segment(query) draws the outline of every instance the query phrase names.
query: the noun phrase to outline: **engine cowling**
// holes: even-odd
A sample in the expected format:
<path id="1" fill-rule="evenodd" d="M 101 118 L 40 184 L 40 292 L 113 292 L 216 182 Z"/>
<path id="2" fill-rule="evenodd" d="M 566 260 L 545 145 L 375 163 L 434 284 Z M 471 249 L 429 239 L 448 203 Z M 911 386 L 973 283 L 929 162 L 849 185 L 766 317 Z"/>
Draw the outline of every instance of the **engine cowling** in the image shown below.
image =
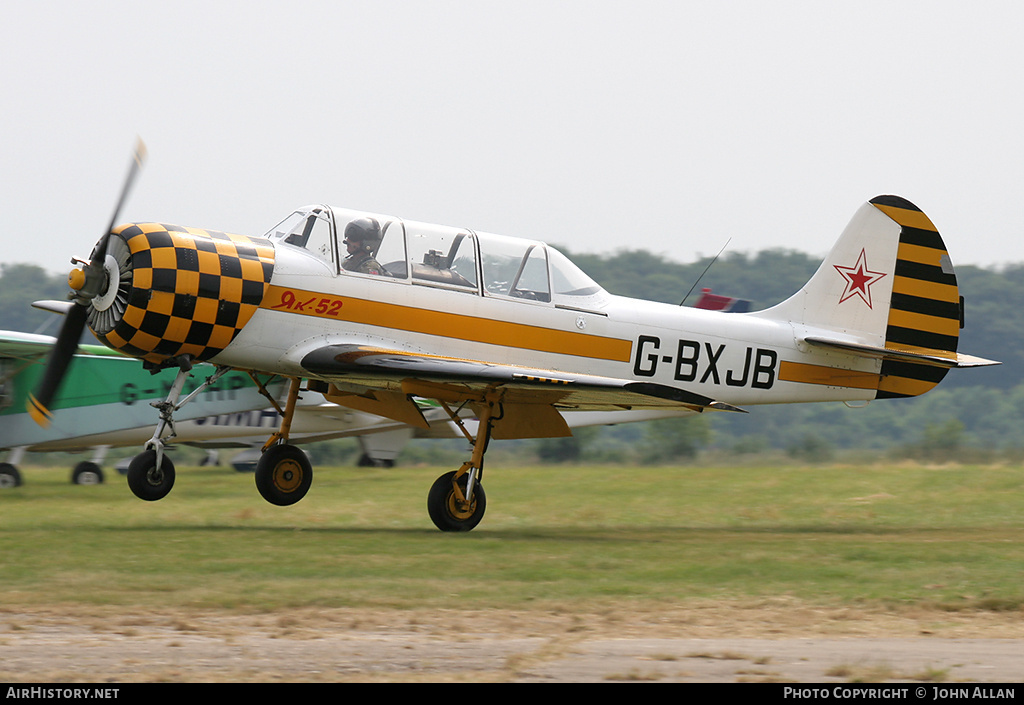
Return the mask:
<path id="1" fill-rule="evenodd" d="M 157 223 L 131 223 L 112 229 L 107 246 L 105 268 L 108 284 L 105 290 L 91 302 L 88 318 L 89 329 L 107 346 L 156 365 L 170 364 L 185 354 L 195 361 L 207 360 L 225 349 L 256 312 L 269 286 L 274 267 L 275 249 L 269 240 L 219 232 Z"/>

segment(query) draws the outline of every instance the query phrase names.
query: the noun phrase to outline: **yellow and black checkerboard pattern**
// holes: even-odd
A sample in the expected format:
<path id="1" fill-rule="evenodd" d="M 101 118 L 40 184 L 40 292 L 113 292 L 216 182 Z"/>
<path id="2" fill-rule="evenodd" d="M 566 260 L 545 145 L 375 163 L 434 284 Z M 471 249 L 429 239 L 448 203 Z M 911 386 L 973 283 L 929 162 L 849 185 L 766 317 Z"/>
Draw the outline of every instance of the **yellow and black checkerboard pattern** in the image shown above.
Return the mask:
<path id="1" fill-rule="evenodd" d="M 131 254 L 132 282 L 125 311 L 120 320 L 110 332 L 98 337 L 111 347 L 156 364 L 185 354 L 197 361 L 207 360 L 225 349 L 257 310 L 267 290 L 274 268 L 274 247 L 268 240 L 224 233 L 156 223 L 133 223 L 113 230 L 113 234 L 126 242 Z"/>

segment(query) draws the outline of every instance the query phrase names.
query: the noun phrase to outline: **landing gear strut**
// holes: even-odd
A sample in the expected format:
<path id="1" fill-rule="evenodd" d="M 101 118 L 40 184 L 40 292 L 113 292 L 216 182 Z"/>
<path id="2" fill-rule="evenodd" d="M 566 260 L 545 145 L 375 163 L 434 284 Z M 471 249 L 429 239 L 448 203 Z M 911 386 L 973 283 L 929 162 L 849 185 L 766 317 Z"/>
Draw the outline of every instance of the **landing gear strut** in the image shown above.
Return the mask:
<path id="1" fill-rule="evenodd" d="M 482 483 L 484 453 L 490 440 L 495 409 L 501 405 L 497 398 L 488 395 L 481 410 L 477 435 L 475 440 L 465 427 L 459 415 L 442 402 L 442 406 L 472 445 L 472 458 L 463 464 L 459 470 L 447 473 L 436 480 L 429 491 L 427 503 L 428 513 L 435 526 L 445 532 L 466 532 L 476 527 L 482 519 L 486 508 L 486 496 Z"/>
<path id="2" fill-rule="evenodd" d="M 142 500 L 153 501 L 161 499 L 171 491 L 175 477 L 174 466 L 171 460 L 165 456 L 165 432 L 167 441 L 176 437 L 172 415 L 227 372 L 229 368 L 219 368 L 192 392 L 181 400 L 181 394 L 192 369 L 191 358 L 186 355 L 178 360 L 179 370 L 165 401 L 150 404 L 160 412 L 160 420 L 150 440 L 146 442 L 144 451 L 136 456 L 130 464 L 127 473 L 128 484 L 133 493 Z"/>
<path id="3" fill-rule="evenodd" d="M 287 506 L 295 503 L 302 499 L 310 488 L 312 480 L 312 467 L 304 452 L 295 446 L 287 443 L 300 385 L 299 378 L 292 378 L 290 387 L 282 419 L 280 430 L 272 435 L 263 448 L 263 452 L 256 466 L 255 475 L 256 487 L 263 498 L 272 504 L 280 506 Z"/>

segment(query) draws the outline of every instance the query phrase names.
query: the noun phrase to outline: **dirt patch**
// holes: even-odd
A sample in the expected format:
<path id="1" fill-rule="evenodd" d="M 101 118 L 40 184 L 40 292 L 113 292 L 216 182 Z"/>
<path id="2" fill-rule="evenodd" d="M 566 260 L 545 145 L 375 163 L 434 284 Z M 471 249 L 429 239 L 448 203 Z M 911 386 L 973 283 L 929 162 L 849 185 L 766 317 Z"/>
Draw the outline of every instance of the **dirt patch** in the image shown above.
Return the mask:
<path id="1" fill-rule="evenodd" d="M 960 612 L 920 609 L 897 612 L 817 607 L 777 600 L 761 604 L 728 605 L 708 604 L 653 611 L 622 608 L 572 612 L 557 610 L 493 611 L 350 609 L 298 609 L 256 614 L 182 609 L 143 614 L 73 608 L 0 611 L 0 682 L 294 682 L 387 681 L 585 682 L 632 681 L 699 682 L 760 681 L 796 682 L 903 681 L 963 681 L 1013 683 L 1024 680 L 1024 621 L 1019 613 Z"/>

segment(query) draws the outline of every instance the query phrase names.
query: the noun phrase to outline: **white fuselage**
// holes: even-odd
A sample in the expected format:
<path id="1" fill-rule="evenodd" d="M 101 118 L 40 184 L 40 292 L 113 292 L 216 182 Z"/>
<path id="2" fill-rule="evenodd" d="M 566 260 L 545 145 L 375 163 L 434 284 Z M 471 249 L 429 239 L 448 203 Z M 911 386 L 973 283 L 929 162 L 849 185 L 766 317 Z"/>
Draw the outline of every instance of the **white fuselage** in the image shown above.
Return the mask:
<path id="1" fill-rule="evenodd" d="M 380 278 L 343 272 L 336 275 L 328 265 L 301 249 L 278 243 L 270 294 L 242 332 L 212 363 L 309 377 L 299 363 L 307 352 L 338 342 L 359 343 L 454 358 L 655 383 L 682 388 L 735 405 L 813 401 L 872 399 L 876 391 L 786 380 L 785 366 L 793 362 L 877 373 L 879 362 L 797 345 L 792 323 L 758 314 L 721 313 L 626 298 L 601 292 L 576 306 L 452 290 L 407 279 Z"/>

